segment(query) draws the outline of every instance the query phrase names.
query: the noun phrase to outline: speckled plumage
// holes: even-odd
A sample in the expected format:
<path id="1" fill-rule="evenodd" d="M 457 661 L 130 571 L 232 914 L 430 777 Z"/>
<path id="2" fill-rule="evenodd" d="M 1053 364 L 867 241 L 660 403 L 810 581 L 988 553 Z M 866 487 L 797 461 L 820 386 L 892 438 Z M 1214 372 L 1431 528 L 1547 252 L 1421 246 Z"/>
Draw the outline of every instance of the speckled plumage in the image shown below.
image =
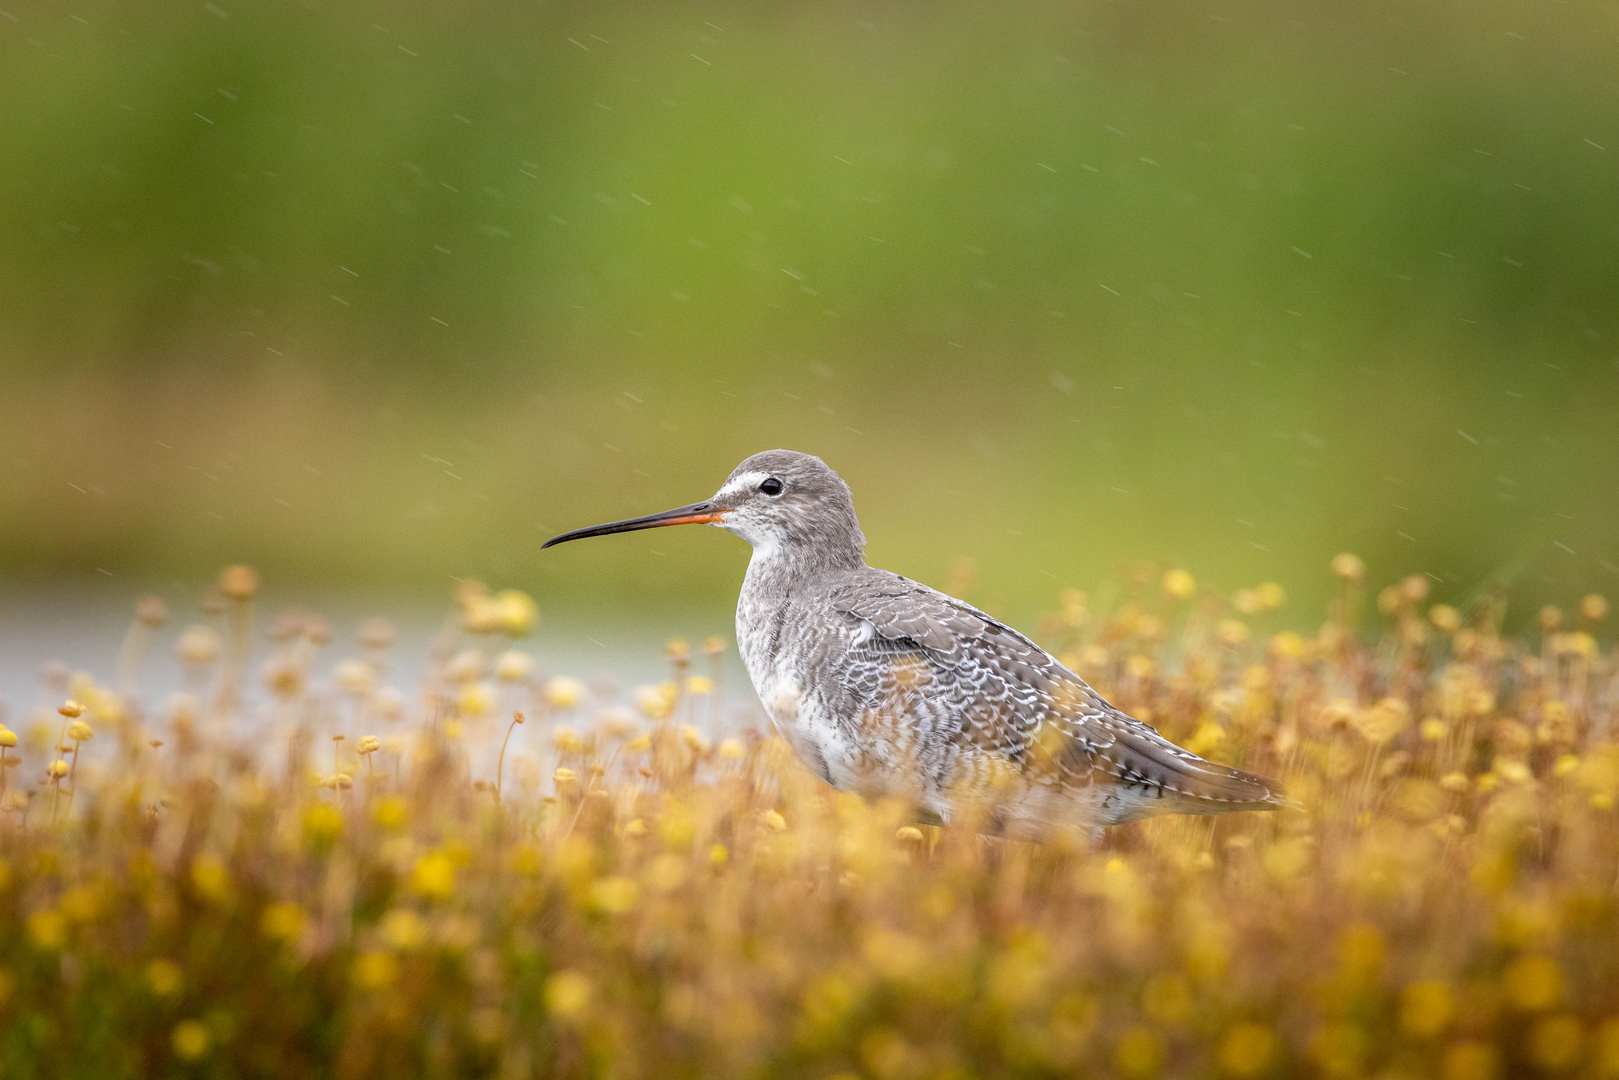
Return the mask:
<path id="1" fill-rule="evenodd" d="M 1205 814 L 1278 807 L 1284 802 L 1274 782 L 1203 760 L 1113 707 L 1074 673 L 1022 634 L 960 600 L 864 562 L 864 542 L 848 487 L 817 457 L 779 449 L 754 455 L 739 465 L 713 499 L 661 515 L 567 534 L 552 541 L 681 521 L 706 521 L 743 536 L 755 547 L 737 609 L 737 641 L 756 692 L 776 727 L 814 772 L 839 789 L 911 799 L 930 818 L 946 821 L 968 818 L 1012 836 L 1041 836 L 1056 828 L 1094 828 L 1167 812 Z M 766 480 L 780 485 L 779 493 L 765 494 Z"/>

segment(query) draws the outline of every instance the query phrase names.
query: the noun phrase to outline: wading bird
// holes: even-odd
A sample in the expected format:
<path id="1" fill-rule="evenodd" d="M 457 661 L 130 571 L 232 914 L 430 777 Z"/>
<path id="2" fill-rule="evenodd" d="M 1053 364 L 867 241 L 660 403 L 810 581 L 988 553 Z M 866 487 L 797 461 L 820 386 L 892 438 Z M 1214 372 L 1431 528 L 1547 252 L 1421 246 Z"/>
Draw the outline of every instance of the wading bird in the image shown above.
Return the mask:
<path id="1" fill-rule="evenodd" d="M 757 694 L 776 727 L 813 771 L 834 787 L 871 797 L 894 796 L 912 800 L 927 821 L 970 821 L 1010 837 L 1039 838 L 1056 829 L 1093 829 L 1161 813 L 1212 814 L 1286 806 L 1277 783 L 1193 755 L 1113 706 L 1064 665 L 1021 633 L 958 599 L 864 562 L 864 540 L 848 485 L 817 456 L 774 449 L 747 457 L 710 499 L 657 514 L 567 532 L 548 540 L 545 547 L 576 539 L 681 524 L 712 524 L 746 539 L 754 548 L 736 609 L 738 646 Z"/>

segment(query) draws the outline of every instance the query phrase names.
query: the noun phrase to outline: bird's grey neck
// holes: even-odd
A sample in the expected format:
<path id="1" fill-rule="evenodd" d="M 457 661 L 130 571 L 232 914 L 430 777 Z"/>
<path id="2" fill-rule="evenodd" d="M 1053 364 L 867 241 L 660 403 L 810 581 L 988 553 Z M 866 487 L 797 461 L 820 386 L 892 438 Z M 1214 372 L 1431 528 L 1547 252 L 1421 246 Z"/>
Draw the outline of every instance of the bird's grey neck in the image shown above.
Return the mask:
<path id="1" fill-rule="evenodd" d="M 863 552 L 857 548 L 821 548 L 788 540 L 776 540 L 755 544 L 743 587 L 752 590 L 786 594 L 811 582 L 854 570 L 864 565 Z"/>

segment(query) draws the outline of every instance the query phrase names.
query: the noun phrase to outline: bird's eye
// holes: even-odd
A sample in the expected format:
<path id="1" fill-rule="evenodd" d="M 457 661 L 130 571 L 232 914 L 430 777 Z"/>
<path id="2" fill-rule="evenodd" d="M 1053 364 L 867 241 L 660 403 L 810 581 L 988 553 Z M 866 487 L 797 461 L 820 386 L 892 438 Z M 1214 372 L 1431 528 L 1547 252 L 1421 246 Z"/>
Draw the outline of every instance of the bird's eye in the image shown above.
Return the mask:
<path id="1" fill-rule="evenodd" d="M 783 485 L 782 481 L 774 477 L 770 477 L 761 482 L 759 487 L 759 491 L 768 496 L 774 497 L 780 495 L 783 490 Z"/>

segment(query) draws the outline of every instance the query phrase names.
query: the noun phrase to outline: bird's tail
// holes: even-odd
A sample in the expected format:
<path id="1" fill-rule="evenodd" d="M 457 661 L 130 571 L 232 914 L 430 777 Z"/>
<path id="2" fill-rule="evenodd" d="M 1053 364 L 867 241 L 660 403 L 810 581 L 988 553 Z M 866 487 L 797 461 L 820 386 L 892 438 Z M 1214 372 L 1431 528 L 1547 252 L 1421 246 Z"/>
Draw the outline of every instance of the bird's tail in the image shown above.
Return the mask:
<path id="1" fill-rule="evenodd" d="M 1181 813 L 1208 814 L 1254 810 L 1303 809 L 1297 802 L 1288 799 L 1278 781 L 1206 760 L 1172 743 L 1145 725 L 1134 725 L 1117 733 L 1117 740 L 1106 754 L 1119 767 L 1121 783 L 1139 783 L 1171 805 L 1163 809 Z"/>

